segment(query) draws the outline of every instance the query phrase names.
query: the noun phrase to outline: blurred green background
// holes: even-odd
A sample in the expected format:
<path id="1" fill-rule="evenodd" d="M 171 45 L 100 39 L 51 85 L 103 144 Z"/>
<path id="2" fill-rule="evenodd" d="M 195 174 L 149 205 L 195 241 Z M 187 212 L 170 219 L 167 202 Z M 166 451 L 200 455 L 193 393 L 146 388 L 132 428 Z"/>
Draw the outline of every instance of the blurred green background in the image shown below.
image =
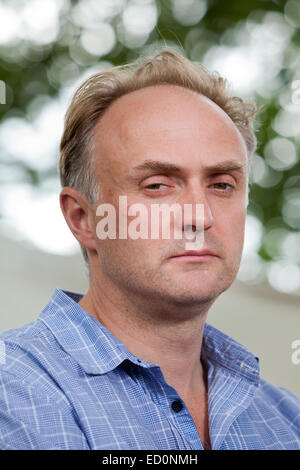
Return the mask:
<path id="1" fill-rule="evenodd" d="M 201 62 L 210 69 L 218 71 L 228 79 L 235 94 L 253 100 L 263 107 L 256 120 L 258 148 L 253 161 L 244 253 L 238 278 L 245 283 L 256 284 L 267 282 L 277 291 L 300 296 L 300 168 L 299 153 L 300 131 L 300 0 L 166 0 L 162 1 L 146 0 L 0 0 L 0 234 L 51 253 L 65 255 L 79 251 L 78 245 L 69 232 L 58 207 L 59 182 L 57 172 L 58 145 L 63 126 L 63 117 L 72 93 L 80 82 L 92 73 L 131 61 L 157 47 L 172 46 L 184 53 L 190 59 Z"/>

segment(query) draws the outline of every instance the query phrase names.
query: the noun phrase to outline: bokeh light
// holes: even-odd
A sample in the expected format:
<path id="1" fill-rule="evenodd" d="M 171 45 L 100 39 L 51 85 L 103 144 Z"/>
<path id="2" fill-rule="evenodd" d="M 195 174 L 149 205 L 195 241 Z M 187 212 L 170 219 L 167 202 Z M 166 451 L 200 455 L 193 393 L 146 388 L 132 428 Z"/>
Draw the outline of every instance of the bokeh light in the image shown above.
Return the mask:
<path id="1" fill-rule="evenodd" d="M 283 197 L 282 213 L 283 219 L 288 225 L 294 229 L 300 230 L 300 188 L 293 188 L 284 190 Z"/>
<path id="2" fill-rule="evenodd" d="M 271 263 L 268 269 L 267 277 L 272 287 L 279 291 L 286 293 L 297 293 L 300 288 L 300 270 L 299 266 L 295 263 L 290 262 L 283 260 L 282 260 Z"/>
<path id="3" fill-rule="evenodd" d="M 263 188 L 268 188 L 276 186 L 280 181 L 282 177 L 282 173 L 273 170 L 260 155 L 254 154 L 252 158 L 251 172 L 250 177 L 250 182 L 255 184 Z"/>
<path id="4" fill-rule="evenodd" d="M 20 23 L 20 17 L 15 10 L 11 8 L 5 4 L 0 4 L 0 16 L 1 20 L 0 37 L 0 44 L 6 44 L 14 40 L 16 36 L 19 29 Z"/>
<path id="5" fill-rule="evenodd" d="M 231 83 L 234 90 L 244 96 L 251 95 L 254 93 L 259 93 L 263 96 L 267 96 L 275 90 L 281 84 L 278 81 L 278 75 L 283 63 L 285 49 L 293 32 L 293 28 L 284 20 L 283 16 L 274 12 L 270 12 L 258 19 L 262 22 L 258 22 L 255 14 L 248 18 L 247 22 L 241 22 L 236 25 L 234 29 L 225 31 L 223 38 L 223 44 L 214 46 L 204 55 L 204 62 L 207 67 L 216 70 L 228 78 Z"/>
<path id="6" fill-rule="evenodd" d="M 112 50 L 114 46 L 116 41 L 114 29 L 112 27 L 109 23 L 100 23 L 95 27 L 91 28 L 87 28 L 83 30 L 80 40 L 83 47 L 87 52 L 93 55 L 100 56 L 106 55 Z"/>
<path id="7" fill-rule="evenodd" d="M 48 186 L 46 192 L 41 188 L 34 188 L 27 185 L 20 184 L 16 185 L 12 185 L 5 192 L 1 190 L 1 208 L 4 218 L 0 223 L 1 231 L 8 235 L 13 239 L 29 242 L 41 250 L 56 254 L 69 255 L 78 251 L 77 242 L 68 230 L 66 230 L 66 224 L 63 216 L 61 212 L 57 211 L 58 197 L 58 185 L 53 185 L 52 192 Z"/>
<path id="8" fill-rule="evenodd" d="M 289 0 L 286 4 L 284 10 L 285 17 L 288 22 L 292 25 L 296 27 L 300 27 L 300 4 L 298 0 Z"/>
<path id="9" fill-rule="evenodd" d="M 145 2 L 129 2 L 123 10 L 121 19 L 118 23 L 117 27 L 117 31 L 119 39 L 126 47 L 131 48 L 141 47 L 147 40 L 150 34 L 156 25 L 158 16 L 157 8 L 155 2 L 151 1 Z"/>
<path id="10" fill-rule="evenodd" d="M 292 167 L 297 163 L 298 159 L 296 149 L 294 143 L 287 139 L 278 137 L 270 140 L 267 144 L 264 151 L 265 158 L 269 166 L 276 170 L 286 170 Z"/>
<path id="11" fill-rule="evenodd" d="M 207 10 L 207 4 L 206 0 L 172 0 L 172 12 L 175 19 L 181 24 L 185 26 L 189 26 L 194 25 L 200 22 L 200 21 L 204 16 Z"/>

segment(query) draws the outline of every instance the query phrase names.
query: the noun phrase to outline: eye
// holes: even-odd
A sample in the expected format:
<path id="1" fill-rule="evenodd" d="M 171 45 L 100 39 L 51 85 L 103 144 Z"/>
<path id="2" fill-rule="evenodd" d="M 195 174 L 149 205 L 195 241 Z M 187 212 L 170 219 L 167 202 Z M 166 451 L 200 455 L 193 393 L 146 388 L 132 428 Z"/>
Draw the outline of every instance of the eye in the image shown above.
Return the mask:
<path id="1" fill-rule="evenodd" d="M 147 189 L 153 190 L 157 190 L 160 189 L 156 187 L 160 186 L 163 186 L 168 187 L 168 186 L 162 183 L 153 183 L 144 187 Z"/>
<path id="2" fill-rule="evenodd" d="M 214 183 L 212 186 L 219 190 L 224 191 L 229 191 L 235 188 L 234 187 L 234 186 L 226 182 L 217 182 L 219 183 Z"/>

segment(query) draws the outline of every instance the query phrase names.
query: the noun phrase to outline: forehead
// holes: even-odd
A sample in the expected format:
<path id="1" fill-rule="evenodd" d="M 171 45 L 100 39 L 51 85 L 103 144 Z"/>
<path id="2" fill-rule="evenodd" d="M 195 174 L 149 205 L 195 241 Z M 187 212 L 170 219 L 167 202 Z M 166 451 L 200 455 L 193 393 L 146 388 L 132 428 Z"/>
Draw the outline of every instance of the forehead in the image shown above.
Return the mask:
<path id="1" fill-rule="evenodd" d="M 118 169 L 123 171 L 139 163 L 144 159 L 155 158 L 170 160 L 182 165 L 184 156 L 184 163 L 193 169 L 209 160 L 226 160 L 235 156 L 246 163 L 246 148 L 245 143 L 238 129 L 226 113 L 217 105 L 206 97 L 178 86 L 168 85 L 160 85 L 146 88 L 129 93 L 116 100 L 106 111 L 96 126 L 95 139 L 95 150 L 96 164 L 111 170 Z"/>

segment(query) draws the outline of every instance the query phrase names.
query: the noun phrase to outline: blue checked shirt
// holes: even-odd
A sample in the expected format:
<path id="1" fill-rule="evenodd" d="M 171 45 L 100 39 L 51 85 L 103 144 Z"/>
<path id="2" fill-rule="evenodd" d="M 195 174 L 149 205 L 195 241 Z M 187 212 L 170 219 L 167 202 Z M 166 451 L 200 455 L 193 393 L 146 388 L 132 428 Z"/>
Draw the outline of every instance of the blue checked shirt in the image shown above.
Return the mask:
<path id="1" fill-rule="evenodd" d="M 0 334 L 0 449 L 49 449 L 164 449 L 204 449 L 191 416 L 184 403 L 182 409 L 171 404 L 181 399 L 175 389 L 166 383 L 159 367 L 135 356 L 107 329 L 78 305 L 82 295 L 56 289 L 50 301 L 36 321 L 17 329 Z M 212 449 L 300 449 L 300 399 L 285 389 L 273 386 L 259 377 L 258 358 L 239 343 L 206 323 L 203 341 L 202 356 L 208 370 L 209 424 Z"/>

